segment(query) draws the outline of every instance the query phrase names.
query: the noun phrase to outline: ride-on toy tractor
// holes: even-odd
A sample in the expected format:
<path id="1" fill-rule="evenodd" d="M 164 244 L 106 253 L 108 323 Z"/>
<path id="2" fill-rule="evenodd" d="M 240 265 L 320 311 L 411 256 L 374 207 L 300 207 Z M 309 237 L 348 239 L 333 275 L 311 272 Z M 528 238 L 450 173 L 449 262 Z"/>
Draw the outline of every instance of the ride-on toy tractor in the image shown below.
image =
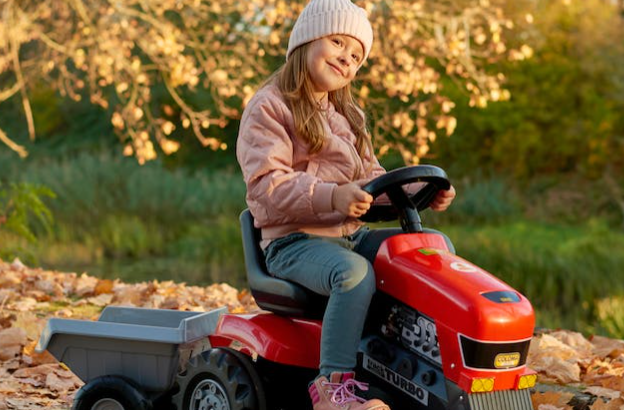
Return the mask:
<path id="1" fill-rule="evenodd" d="M 377 230 L 381 245 L 374 259 L 377 287 L 367 318 L 358 353 L 357 378 L 370 384 L 370 389 L 362 394 L 381 398 L 395 410 L 422 409 L 451 410 L 533 410 L 529 389 L 536 384 L 536 374 L 525 366 L 534 327 L 534 314 L 530 303 L 523 295 L 482 269 L 454 254 L 452 247 L 442 234 L 423 230 L 419 212 L 427 208 L 439 190 L 449 188 L 450 184 L 444 171 L 437 167 L 421 165 L 395 170 L 373 180 L 363 188 L 375 197 L 386 194 L 390 204 L 373 206 L 363 219 L 370 221 L 400 220 L 403 233 Z M 298 410 L 311 408 L 306 386 L 316 375 L 319 363 L 321 322 L 326 300 L 295 284 L 275 278 L 267 272 L 259 245 L 259 233 L 248 210 L 241 214 L 244 251 L 250 289 L 257 303 L 264 311 L 248 314 L 228 314 L 223 310 L 201 313 L 108 307 L 97 322 L 51 319 L 42 335 L 38 349 L 47 349 L 59 360 L 65 363 L 86 383 L 76 395 L 74 410 L 122 410 L 156 408 L 186 410 Z M 422 187 L 413 195 L 406 195 L 404 185 L 421 182 Z"/>

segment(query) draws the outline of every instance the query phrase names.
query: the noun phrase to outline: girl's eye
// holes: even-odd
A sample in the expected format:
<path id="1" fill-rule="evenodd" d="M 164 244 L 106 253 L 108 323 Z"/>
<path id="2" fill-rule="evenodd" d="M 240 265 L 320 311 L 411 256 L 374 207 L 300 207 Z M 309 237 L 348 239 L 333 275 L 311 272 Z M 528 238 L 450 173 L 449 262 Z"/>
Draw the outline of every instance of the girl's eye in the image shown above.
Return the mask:
<path id="1" fill-rule="evenodd" d="M 341 40 L 338 38 L 333 38 L 332 40 L 335 44 L 339 45 L 342 44 Z"/>
<path id="2" fill-rule="evenodd" d="M 360 59 L 360 56 L 355 54 L 354 54 L 353 53 L 352 58 L 355 62 L 359 63 Z"/>

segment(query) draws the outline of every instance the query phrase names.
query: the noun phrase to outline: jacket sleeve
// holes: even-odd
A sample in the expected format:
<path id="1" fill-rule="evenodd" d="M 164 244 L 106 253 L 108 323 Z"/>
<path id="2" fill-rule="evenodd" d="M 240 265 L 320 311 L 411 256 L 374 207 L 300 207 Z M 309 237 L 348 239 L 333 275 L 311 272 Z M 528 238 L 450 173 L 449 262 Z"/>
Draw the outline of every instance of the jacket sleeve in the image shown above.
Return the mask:
<path id="1" fill-rule="evenodd" d="M 367 169 L 366 176 L 362 180 L 358 181 L 359 185 L 363 185 L 369 182 L 375 178 L 382 175 L 386 173 L 386 169 L 382 167 L 377 158 L 373 152 L 367 159 L 367 164 L 364 165 Z M 385 204 L 389 203 L 389 200 L 385 194 L 375 199 L 374 204 Z"/>
<path id="2" fill-rule="evenodd" d="M 256 220 L 262 226 L 292 223 L 319 224 L 340 223 L 346 218 L 332 209 L 332 194 L 336 184 L 322 181 L 313 175 L 293 169 L 293 140 L 288 131 L 287 122 L 291 115 L 284 103 L 268 95 L 264 95 L 247 107 L 242 119 L 237 144 L 237 158 L 242 169 L 247 188 L 247 202 Z"/>

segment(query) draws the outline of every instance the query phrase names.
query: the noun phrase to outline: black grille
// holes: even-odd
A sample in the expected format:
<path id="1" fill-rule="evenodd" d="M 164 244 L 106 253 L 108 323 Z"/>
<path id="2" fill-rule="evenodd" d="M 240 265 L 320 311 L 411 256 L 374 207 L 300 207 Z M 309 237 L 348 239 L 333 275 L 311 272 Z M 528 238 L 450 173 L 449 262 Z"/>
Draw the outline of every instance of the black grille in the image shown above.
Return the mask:
<path id="1" fill-rule="evenodd" d="M 523 366 L 526 362 L 530 343 L 530 339 L 518 342 L 508 342 L 486 343 L 473 340 L 463 336 L 460 336 L 462 352 L 465 366 L 469 368 L 487 369 L 508 368 Z M 496 366 L 497 355 L 518 354 L 517 364 L 510 366 Z"/>
<path id="2" fill-rule="evenodd" d="M 533 407 L 529 389 L 524 389 L 522 390 L 515 390 L 497 391 L 489 393 L 481 393 L 469 394 L 468 398 L 470 406 L 470 410 L 533 410 Z"/>

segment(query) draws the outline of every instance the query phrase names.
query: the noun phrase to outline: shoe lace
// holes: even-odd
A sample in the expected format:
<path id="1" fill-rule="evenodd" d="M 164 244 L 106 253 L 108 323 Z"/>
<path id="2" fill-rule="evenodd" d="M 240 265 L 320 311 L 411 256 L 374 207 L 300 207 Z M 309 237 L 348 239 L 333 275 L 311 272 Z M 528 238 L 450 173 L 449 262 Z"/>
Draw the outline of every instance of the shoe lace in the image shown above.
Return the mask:
<path id="1" fill-rule="evenodd" d="M 355 379 L 350 379 L 342 383 L 337 383 L 325 382 L 322 384 L 329 387 L 332 394 L 330 400 L 334 403 L 340 406 L 352 402 L 356 401 L 363 404 L 366 400 L 356 395 L 354 391 L 355 387 L 364 391 L 368 390 L 368 384 L 363 382 L 356 381 Z"/>

